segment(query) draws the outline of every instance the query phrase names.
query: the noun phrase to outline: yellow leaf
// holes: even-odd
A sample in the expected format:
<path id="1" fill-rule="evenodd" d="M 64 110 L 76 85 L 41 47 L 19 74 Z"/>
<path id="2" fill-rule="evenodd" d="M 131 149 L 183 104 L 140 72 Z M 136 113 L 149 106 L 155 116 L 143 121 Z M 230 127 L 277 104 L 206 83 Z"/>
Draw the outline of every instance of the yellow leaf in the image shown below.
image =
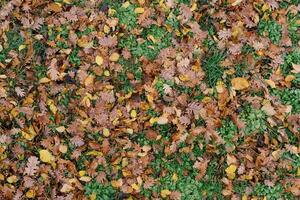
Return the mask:
<path id="1" fill-rule="evenodd" d="M 106 25 L 104 25 L 104 30 L 103 28 L 104 33 L 108 34 L 110 31 L 110 27 Z"/>
<path id="2" fill-rule="evenodd" d="M 39 81 L 39 83 L 47 83 L 51 81 L 49 78 L 45 77 L 43 79 L 42 77 Z"/>
<path id="3" fill-rule="evenodd" d="M 248 80 L 244 78 L 240 77 L 238 77 L 231 80 L 231 81 L 233 88 L 233 89 L 238 90 L 242 90 L 246 89 L 250 86 Z"/>
<path id="4" fill-rule="evenodd" d="M 18 49 L 20 51 L 26 48 L 26 45 L 22 44 L 24 45 L 20 45 Z"/>
<path id="5" fill-rule="evenodd" d="M 139 190 L 141 188 L 135 183 L 130 185 L 132 186 L 131 187 L 135 190 Z"/>
<path id="6" fill-rule="evenodd" d="M 90 200 L 96 200 L 97 196 L 96 193 L 93 192 L 90 196 L 89 195 Z"/>
<path id="7" fill-rule="evenodd" d="M 178 176 L 175 172 L 172 177 L 172 179 L 175 183 L 178 179 Z"/>
<path id="8" fill-rule="evenodd" d="M 49 10 L 57 13 L 57 12 L 61 12 L 62 11 L 62 7 L 60 3 L 52 3 L 48 5 L 48 8 Z"/>
<path id="9" fill-rule="evenodd" d="M 64 145 L 60 144 L 62 145 L 59 145 L 59 151 L 62 153 L 66 153 L 68 149 L 68 146 Z"/>
<path id="10" fill-rule="evenodd" d="M 300 73 L 300 64 L 293 64 L 295 63 L 292 64 L 293 70 L 290 72 L 296 73 Z"/>
<path id="11" fill-rule="evenodd" d="M 126 8 L 130 6 L 130 2 L 128 1 L 127 1 L 121 5 L 123 6 L 121 7 Z"/>
<path id="12" fill-rule="evenodd" d="M 37 134 L 34 129 L 32 125 L 31 124 L 27 131 L 22 131 L 22 135 L 25 139 L 30 140 L 34 139 L 34 138 Z"/>
<path id="13" fill-rule="evenodd" d="M 138 2 L 141 6 L 142 5 L 145 3 L 145 0 L 138 0 Z"/>
<path id="14" fill-rule="evenodd" d="M 118 188 L 122 186 L 123 182 L 122 179 L 118 179 L 120 180 L 112 180 L 111 183 L 114 188 Z"/>
<path id="15" fill-rule="evenodd" d="M 140 7 L 135 8 L 135 11 L 133 11 L 137 14 L 145 13 L 144 12 L 144 8 Z"/>
<path id="16" fill-rule="evenodd" d="M 92 178 L 88 176 L 83 176 L 78 179 L 84 182 L 90 182 Z"/>
<path id="17" fill-rule="evenodd" d="M 53 114 L 56 114 L 57 112 L 57 108 L 54 104 L 54 101 L 53 100 L 49 100 L 48 99 L 47 104 L 49 107 L 49 108 Z"/>
<path id="18" fill-rule="evenodd" d="M 127 133 L 132 134 L 133 134 L 134 131 L 132 130 L 134 129 L 128 128 L 126 130 Z"/>
<path id="19" fill-rule="evenodd" d="M 231 164 L 230 166 L 225 169 L 225 173 L 226 172 L 229 179 L 234 179 L 235 178 L 235 174 L 237 167 L 236 165 Z"/>
<path id="20" fill-rule="evenodd" d="M 60 191 L 60 192 L 65 193 L 67 193 L 75 189 L 75 188 L 67 184 L 64 184 Z"/>
<path id="21" fill-rule="evenodd" d="M 28 190 L 26 193 L 26 197 L 29 198 L 34 198 L 36 196 L 36 192 L 32 189 Z"/>
<path id="22" fill-rule="evenodd" d="M 79 44 L 77 45 L 83 48 L 89 48 L 93 47 L 93 41 L 90 42 L 86 39 L 88 38 L 83 38 L 79 39 L 77 43 Z"/>
<path id="23" fill-rule="evenodd" d="M 56 131 L 60 132 L 58 133 L 63 133 L 65 131 L 65 127 L 64 126 L 60 126 L 56 128 Z"/>
<path id="24" fill-rule="evenodd" d="M 223 93 L 225 89 L 224 84 L 222 81 L 218 81 L 216 87 L 217 92 L 219 93 Z"/>
<path id="25" fill-rule="evenodd" d="M 98 55 L 98 57 L 97 55 L 95 61 L 99 66 L 103 64 L 103 58 L 102 57 Z"/>
<path id="26" fill-rule="evenodd" d="M 165 198 L 171 194 L 171 191 L 167 189 L 163 189 L 165 190 L 161 190 L 161 195 L 164 199 Z"/>
<path id="27" fill-rule="evenodd" d="M 152 124 L 153 124 L 158 121 L 158 118 L 156 117 L 152 117 L 152 119 L 151 117 L 149 121 L 151 125 Z"/>
<path id="28" fill-rule="evenodd" d="M 270 80 L 265 80 L 266 83 L 272 88 L 276 88 L 276 86 L 275 82 L 269 79 Z"/>
<path id="29" fill-rule="evenodd" d="M 110 72 L 107 70 L 104 71 L 104 76 L 106 76 L 106 77 L 110 76 Z"/>
<path id="30" fill-rule="evenodd" d="M 11 184 L 16 183 L 18 180 L 17 176 L 13 175 L 11 177 L 10 175 L 7 179 L 7 182 Z"/>
<path id="31" fill-rule="evenodd" d="M 137 114 L 136 110 L 131 110 L 130 115 L 132 118 L 136 118 Z"/>
<path id="32" fill-rule="evenodd" d="M 67 4 L 71 4 L 72 0 L 63 0 L 63 2 Z"/>
<path id="33" fill-rule="evenodd" d="M 243 0 L 237 0 L 235 1 L 230 5 L 235 6 L 236 6 L 240 4 Z"/>
<path id="34" fill-rule="evenodd" d="M 153 42 L 153 43 L 157 43 L 157 40 L 155 39 L 153 35 L 148 35 L 147 38 L 149 40 Z"/>
<path id="35" fill-rule="evenodd" d="M 86 171 L 84 170 L 82 170 L 78 172 L 80 177 L 84 176 L 86 173 Z"/>
<path id="36" fill-rule="evenodd" d="M 267 115 L 271 116 L 276 114 L 276 112 L 273 106 L 269 103 L 267 104 L 266 104 L 261 108 Z"/>
<path id="37" fill-rule="evenodd" d="M 168 122 L 168 118 L 162 116 L 158 118 L 157 121 L 158 124 L 167 124 Z"/>
<path id="38" fill-rule="evenodd" d="M 297 172 L 297 176 L 300 176 L 300 167 L 298 167 Z"/>
<path id="39" fill-rule="evenodd" d="M 94 82 L 95 76 L 93 75 L 89 75 L 85 80 L 84 82 L 85 86 L 88 86 L 93 84 Z"/>
<path id="40" fill-rule="evenodd" d="M 119 59 L 120 55 L 118 53 L 114 53 L 110 55 L 112 56 L 109 57 L 109 60 L 113 62 L 117 62 Z"/>
<path id="41" fill-rule="evenodd" d="M 295 79 L 297 78 L 293 75 L 287 75 L 285 78 L 285 82 L 290 82 L 294 80 Z"/>
<path id="42" fill-rule="evenodd" d="M 97 151 L 93 150 L 85 154 L 87 155 L 100 156 L 104 155 L 102 153 L 102 152 Z"/>
<path id="43" fill-rule="evenodd" d="M 103 128 L 103 134 L 105 137 L 109 137 L 110 136 L 110 132 L 109 129 L 105 128 Z"/>
<path id="44" fill-rule="evenodd" d="M 54 161 L 55 159 L 53 155 L 47 150 L 41 150 L 39 151 L 40 159 L 41 161 L 46 163 L 50 163 Z"/>

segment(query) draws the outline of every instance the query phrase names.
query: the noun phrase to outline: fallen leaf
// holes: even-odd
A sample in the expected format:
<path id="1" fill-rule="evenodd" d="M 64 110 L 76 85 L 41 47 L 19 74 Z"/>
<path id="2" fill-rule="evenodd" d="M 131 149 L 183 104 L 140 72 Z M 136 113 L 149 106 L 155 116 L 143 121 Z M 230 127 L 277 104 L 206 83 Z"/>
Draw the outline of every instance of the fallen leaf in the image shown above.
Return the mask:
<path id="1" fill-rule="evenodd" d="M 39 151 L 40 159 L 41 161 L 47 163 L 52 163 L 55 159 L 53 155 L 47 150 L 41 150 Z"/>
<path id="2" fill-rule="evenodd" d="M 68 193 L 75 189 L 75 188 L 71 186 L 68 184 L 64 184 L 60 191 L 60 192 L 64 193 Z"/>
<path id="3" fill-rule="evenodd" d="M 123 183 L 122 179 L 117 179 L 119 180 L 112 180 L 111 183 L 114 188 L 118 188 L 122 186 L 123 184 Z"/>
<path id="4" fill-rule="evenodd" d="M 235 178 L 235 173 L 237 169 L 237 166 L 233 164 L 230 165 L 230 166 L 225 169 L 225 173 L 226 172 L 228 178 L 232 180 Z"/>
<path id="5" fill-rule="evenodd" d="M 144 13 L 144 8 L 140 7 L 136 7 L 138 8 L 135 8 L 134 12 L 137 14 L 141 14 Z"/>
<path id="6" fill-rule="evenodd" d="M 88 86 L 93 84 L 94 82 L 95 76 L 93 75 L 89 75 L 85 80 L 84 82 L 85 86 Z"/>
<path id="7" fill-rule="evenodd" d="M 293 64 L 295 63 L 292 64 L 293 70 L 291 70 L 291 72 L 296 73 L 300 73 L 300 64 Z"/>
<path id="8" fill-rule="evenodd" d="M 103 64 L 103 58 L 100 56 L 96 56 L 95 62 L 100 66 Z"/>
<path id="9" fill-rule="evenodd" d="M 120 55 L 118 53 L 114 53 L 110 55 L 112 56 L 109 57 L 109 60 L 113 62 L 117 62 L 119 59 Z"/>
<path id="10" fill-rule="evenodd" d="M 109 137 L 110 136 L 110 132 L 109 129 L 105 128 L 103 128 L 103 134 L 105 137 Z"/>
<path id="11" fill-rule="evenodd" d="M 231 82 L 232 86 L 234 90 L 242 90 L 246 89 L 250 86 L 248 80 L 244 78 L 240 77 L 238 77 L 231 80 Z"/>
<path id="12" fill-rule="evenodd" d="M 272 88 L 276 88 L 276 86 L 275 82 L 269 79 L 270 80 L 265 80 L 266 83 Z"/>
<path id="13" fill-rule="evenodd" d="M 165 198 L 171 194 L 171 191 L 167 189 L 164 189 L 163 191 L 162 189 L 160 193 L 163 198 Z"/>
<path id="14" fill-rule="evenodd" d="M 167 124 L 168 122 L 168 118 L 162 116 L 158 118 L 157 121 L 158 124 Z"/>
<path id="15" fill-rule="evenodd" d="M 58 133 L 63 133 L 65 131 L 65 127 L 64 126 L 60 126 L 56 128 L 56 131 L 60 132 Z"/>
<path id="16" fill-rule="evenodd" d="M 18 180 L 17 176 L 13 175 L 11 177 L 10 175 L 7 179 L 7 182 L 12 184 L 17 182 Z"/>
<path id="17" fill-rule="evenodd" d="M 267 115 L 271 116 L 276 114 L 276 112 L 273 106 L 269 103 L 265 105 L 261 108 Z"/>

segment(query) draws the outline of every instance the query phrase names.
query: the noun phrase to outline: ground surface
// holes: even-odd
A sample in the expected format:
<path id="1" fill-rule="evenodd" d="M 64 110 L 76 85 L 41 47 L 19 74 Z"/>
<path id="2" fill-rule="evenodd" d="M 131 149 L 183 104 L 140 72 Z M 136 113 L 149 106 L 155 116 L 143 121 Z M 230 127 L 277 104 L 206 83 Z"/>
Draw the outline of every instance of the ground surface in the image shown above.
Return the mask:
<path id="1" fill-rule="evenodd" d="M 93 200 L 122 199 L 178 199 L 189 200 L 212 199 L 298 199 L 300 194 L 300 159 L 299 155 L 300 107 L 300 0 L 141 0 L 122 1 L 100 0 L 56 0 L 52 1 L 34 0 L 2 0 L 0 4 L 0 199 L 89 199 Z"/>

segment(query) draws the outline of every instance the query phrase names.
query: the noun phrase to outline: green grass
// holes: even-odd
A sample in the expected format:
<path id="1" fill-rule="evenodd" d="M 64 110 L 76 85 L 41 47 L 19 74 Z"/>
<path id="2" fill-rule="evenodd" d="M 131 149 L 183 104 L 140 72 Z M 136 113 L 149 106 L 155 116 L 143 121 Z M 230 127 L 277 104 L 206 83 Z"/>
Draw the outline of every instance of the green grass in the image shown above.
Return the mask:
<path id="1" fill-rule="evenodd" d="M 133 35 L 127 35 L 125 34 L 120 40 L 119 44 L 118 44 L 120 48 L 128 48 L 134 57 L 139 58 L 143 56 L 151 60 L 155 59 L 162 49 L 169 47 L 171 44 L 171 40 L 172 36 L 171 35 L 164 27 L 160 27 L 156 25 L 152 25 L 148 28 L 146 28 L 142 31 L 141 35 L 144 40 L 146 40 L 142 43 L 137 43 L 137 37 Z M 156 41 L 152 41 L 147 38 L 149 36 L 153 36 Z"/>
<path id="2" fill-rule="evenodd" d="M 292 51 L 285 54 L 284 57 L 284 64 L 281 65 L 281 69 L 284 76 L 285 74 L 285 76 L 291 73 L 292 68 L 292 64 L 300 64 L 300 50 L 298 49 L 296 49 Z"/>
<path id="3" fill-rule="evenodd" d="M 223 75 L 224 70 L 220 65 L 220 63 L 225 57 L 224 53 L 216 51 L 213 54 L 205 56 L 202 60 L 202 69 L 204 70 L 205 74 L 205 80 L 209 87 L 213 87 L 216 86 L 217 81 L 221 80 Z"/>
<path id="4" fill-rule="evenodd" d="M 271 94 L 279 97 L 282 103 L 286 105 L 291 105 L 292 107 L 292 113 L 300 113 L 300 89 L 294 88 L 296 89 L 291 88 L 287 88 L 283 90 L 273 90 Z"/>
<path id="5" fill-rule="evenodd" d="M 231 140 L 237 135 L 238 131 L 237 126 L 228 118 L 222 122 L 222 126 L 217 130 L 219 134 L 223 139 L 225 141 L 226 145 L 230 146 L 234 145 L 233 141 Z"/>
<path id="6" fill-rule="evenodd" d="M 71 64 L 72 64 L 76 67 L 77 67 L 81 64 L 81 60 L 78 56 L 79 49 L 77 47 L 73 49 L 69 56 L 69 60 Z"/>
<path id="7" fill-rule="evenodd" d="M 6 61 L 4 60 L 8 58 L 8 53 L 12 50 L 18 50 L 19 46 L 23 44 L 25 40 L 24 39 L 18 31 L 19 30 L 11 30 L 6 33 L 7 41 L 7 46 L 3 46 L 3 50 L 0 53 L 0 62 Z"/>
<path id="8" fill-rule="evenodd" d="M 112 3 L 112 9 L 113 7 L 116 11 L 116 16 L 119 20 L 119 24 L 124 27 L 127 31 L 129 31 L 136 27 L 137 27 L 137 15 L 134 11 L 136 7 L 139 7 L 135 4 L 131 4 L 126 8 L 122 7 L 122 4 L 116 3 Z"/>
<path id="9" fill-rule="evenodd" d="M 99 183 L 95 181 L 92 181 L 84 186 L 85 194 L 87 197 L 93 194 L 93 193 L 96 194 L 96 200 L 110 200 L 115 198 L 116 196 L 116 190 L 110 185 L 104 185 Z"/>
<path id="10" fill-rule="evenodd" d="M 280 41 L 282 36 L 282 28 L 280 24 L 279 24 L 274 20 L 261 20 L 258 25 L 258 31 L 259 35 L 264 36 L 262 35 L 267 34 L 270 40 L 275 44 L 279 44 Z"/>
<path id="11" fill-rule="evenodd" d="M 264 133 L 268 128 L 268 125 L 266 119 L 267 119 L 267 115 L 261 110 L 255 109 L 252 107 L 248 105 L 244 107 L 240 116 L 240 117 L 246 124 L 246 126 L 244 130 L 247 135 L 249 135 L 257 131 L 260 133 Z"/>
<path id="12" fill-rule="evenodd" d="M 269 200 L 277 200 L 284 197 L 284 189 L 282 185 L 281 184 L 277 184 L 274 186 L 273 187 L 269 186 L 259 183 L 257 183 L 254 188 L 253 193 L 253 195 L 260 197 L 265 197 Z"/>

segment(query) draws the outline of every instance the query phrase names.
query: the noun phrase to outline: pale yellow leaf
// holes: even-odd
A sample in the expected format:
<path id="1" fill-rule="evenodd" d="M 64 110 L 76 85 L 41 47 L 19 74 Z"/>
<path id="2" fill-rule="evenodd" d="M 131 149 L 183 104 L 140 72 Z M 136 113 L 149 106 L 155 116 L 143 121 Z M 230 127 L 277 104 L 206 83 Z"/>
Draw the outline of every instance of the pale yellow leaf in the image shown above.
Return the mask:
<path id="1" fill-rule="evenodd" d="M 242 77 L 239 77 L 232 79 L 231 82 L 233 89 L 238 90 L 242 90 L 246 89 L 250 86 L 248 80 Z"/>
<path id="2" fill-rule="evenodd" d="M 65 131 L 65 127 L 64 126 L 60 126 L 56 128 L 56 131 L 60 132 L 58 133 L 63 133 Z"/>
<path id="3" fill-rule="evenodd" d="M 167 124 L 168 122 L 168 118 L 167 118 L 163 116 L 162 116 L 158 118 L 157 121 L 158 124 Z"/>
<path id="4" fill-rule="evenodd" d="M 39 83 L 47 83 L 51 81 L 49 78 L 45 77 L 43 79 L 42 77 L 39 81 Z"/>
<path id="5" fill-rule="evenodd" d="M 75 188 L 67 184 L 64 184 L 60 191 L 60 192 L 65 193 L 67 193 L 75 189 Z"/>
<path id="6" fill-rule="evenodd" d="M 293 62 L 292 66 L 293 68 L 292 72 L 295 73 L 300 73 L 300 64 L 294 64 Z"/>
<path id="7" fill-rule="evenodd" d="M 133 11 L 137 14 L 145 13 L 144 12 L 144 8 L 140 7 L 135 8 L 135 11 Z"/>
<path id="8" fill-rule="evenodd" d="M 102 57 L 98 55 L 98 57 L 97 55 L 95 61 L 99 66 L 103 64 L 103 58 Z"/>
<path id="9" fill-rule="evenodd" d="M 60 144 L 59 147 L 59 151 L 62 153 L 66 153 L 68 151 L 68 147 L 69 146 L 65 145 Z"/>
<path id="10" fill-rule="evenodd" d="M 93 75 L 89 75 L 85 80 L 84 82 L 85 86 L 88 86 L 93 84 L 94 82 L 95 76 Z"/>
<path id="11" fill-rule="evenodd" d="M 109 57 L 109 60 L 113 62 L 117 62 L 119 59 L 120 55 L 118 53 L 114 53 L 110 55 L 112 56 Z"/>
<path id="12" fill-rule="evenodd" d="M 161 195 L 164 199 L 165 198 L 171 194 L 171 191 L 167 189 L 163 189 L 165 190 L 161 190 Z"/>
<path id="13" fill-rule="evenodd" d="M 27 191 L 25 195 L 26 195 L 27 198 L 32 199 L 30 198 L 35 198 L 36 194 L 35 190 L 31 189 Z"/>
<path id="14" fill-rule="evenodd" d="M 12 184 L 17 182 L 18 180 L 17 176 L 13 175 L 11 177 L 10 175 L 7 179 L 7 182 Z"/>
<path id="15" fill-rule="evenodd" d="M 268 115 L 271 116 L 276 114 L 276 112 L 274 108 L 271 104 L 267 103 L 269 104 L 264 105 L 261 109 Z"/>
<path id="16" fill-rule="evenodd" d="M 132 118 L 136 118 L 137 114 L 136 110 L 131 110 L 130 115 Z"/>
<path id="17" fill-rule="evenodd" d="M 92 178 L 88 176 L 83 176 L 78 179 L 84 182 L 90 182 Z"/>
<path id="18" fill-rule="evenodd" d="M 54 161 L 55 159 L 53 155 L 47 150 L 41 150 L 39 151 L 40 159 L 41 161 L 46 163 L 50 163 Z"/>
<path id="19" fill-rule="evenodd" d="M 123 184 L 123 183 L 122 179 L 118 179 L 120 180 L 112 180 L 111 183 L 114 188 L 118 188 L 122 186 Z"/>
<path id="20" fill-rule="evenodd" d="M 110 132 L 109 129 L 105 128 L 103 128 L 103 134 L 105 137 L 109 137 L 110 136 Z"/>

